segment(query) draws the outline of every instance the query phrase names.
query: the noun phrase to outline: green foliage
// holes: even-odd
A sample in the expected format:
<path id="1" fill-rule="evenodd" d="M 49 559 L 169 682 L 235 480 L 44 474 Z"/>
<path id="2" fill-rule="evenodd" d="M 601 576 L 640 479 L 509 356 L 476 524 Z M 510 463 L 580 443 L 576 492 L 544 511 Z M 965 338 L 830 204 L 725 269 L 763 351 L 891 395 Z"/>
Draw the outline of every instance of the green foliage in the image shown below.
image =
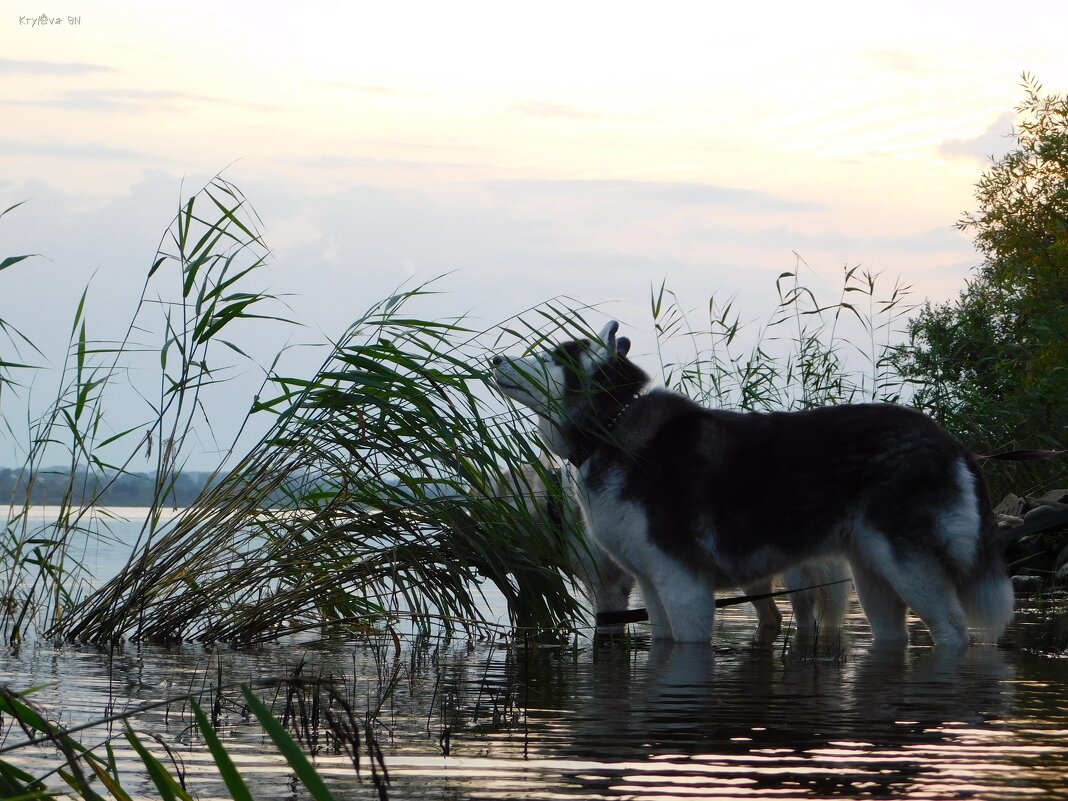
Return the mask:
<path id="1" fill-rule="evenodd" d="M 909 341 L 894 360 L 903 377 L 916 385 L 915 403 L 980 452 L 1019 446 L 1063 446 L 1068 440 L 1068 96 L 1043 95 L 1041 85 L 1025 74 L 1023 85 L 1026 97 L 1019 107 L 1014 150 L 987 168 L 976 188 L 977 211 L 964 215 L 957 227 L 973 233 L 984 262 L 954 302 L 925 305 L 909 326 Z M 1052 464 L 1049 471 L 1064 470 Z"/>
<path id="2" fill-rule="evenodd" d="M 272 639 L 295 630 L 342 624 L 356 635 L 411 619 L 424 632 L 434 625 L 467 629 L 485 624 L 480 583 L 489 580 L 506 600 L 514 624 L 544 629 L 566 626 L 576 609 L 567 587 L 550 525 L 477 489 L 493 486 L 504 468 L 537 458 L 530 440 L 517 422 L 485 409 L 485 346 L 458 324 L 407 317 L 404 306 L 424 291 L 416 288 L 376 304 L 353 324 L 313 379 L 273 377 L 280 394 L 256 401 L 256 409 L 275 414 L 275 425 L 241 461 L 131 560 L 130 568 L 74 609 L 55 632 L 78 639 L 105 640 L 129 637 L 159 641 L 181 639 L 248 641 Z"/>
<path id="3" fill-rule="evenodd" d="M 79 798 L 88 801 L 104 801 L 104 796 L 93 786 L 95 781 L 113 798 L 127 801 L 134 796 L 121 784 L 126 771 L 120 774 L 112 744 L 117 735 L 110 727 L 115 721 L 122 721 L 125 727 L 122 733 L 163 801 L 191 801 L 192 797 L 186 787 L 184 772 L 178 769 L 171 770 L 137 735 L 133 723 L 137 714 L 152 708 L 189 700 L 195 723 L 230 797 L 236 801 L 250 801 L 252 797 L 247 784 L 225 748 L 214 725 L 192 696 L 178 696 L 66 729 L 51 721 L 46 714 L 29 700 L 34 691 L 18 692 L 0 684 L 0 713 L 11 724 L 6 735 L 21 733 L 26 739 L 12 744 L 3 743 L 0 754 L 18 754 L 24 751 L 40 757 L 42 745 L 52 745 L 62 762 L 42 776 L 35 776 L 6 758 L 0 758 L 0 797 L 14 801 L 52 801 L 56 799 Z M 329 801 L 334 798 L 326 783 L 287 729 L 247 683 L 241 689 L 243 699 L 278 752 L 284 756 L 314 801 Z M 372 754 L 372 778 L 380 800 L 388 797 L 388 779 L 385 775 L 380 753 Z M 354 766 L 359 776 L 357 757 L 360 745 L 352 732 L 335 727 L 330 730 L 353 756 Z M 103 741 L 92 747 L 85 746 L 78 737 L 83 731 L 107 731 Z M 54 773 L 60 777 L 68 789 L 57 791 L 48 786 L 46 779 Z M 328 695 L 335 703 L 339 700 L 333 687 L 326 686 Z M 267 687 L 285 684 L 284 679 L 259 683 Z M 156 743 L 171 751 L 163 740 L 155 737 Z M 295 728 L 300 721 L 291 721 Z"/>

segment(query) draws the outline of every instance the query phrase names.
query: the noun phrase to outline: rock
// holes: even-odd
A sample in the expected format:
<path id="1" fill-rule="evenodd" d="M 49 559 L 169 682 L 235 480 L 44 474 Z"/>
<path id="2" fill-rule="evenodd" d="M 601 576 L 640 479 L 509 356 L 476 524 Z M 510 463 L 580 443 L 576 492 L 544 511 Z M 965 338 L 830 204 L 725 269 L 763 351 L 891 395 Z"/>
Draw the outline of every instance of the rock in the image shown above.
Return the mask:
<path id="1" fill-rule="evenodd" d="M 1023 519 L 1024 518 L 1003 513 L 997 513 L 997 524 L 998 528 L 1004 531 L 1009 531 L 1014 528 L 1023 524 Z"/>
<path id="2" fill-rule="evenodd" d="M 1017 495 L 1010 493 L 994 508 L 994 512 L 1000 516 L 1003 515 L 1015 517 L 1021 517 L 1025 509 L 1025 501 Z"/>
<path id="3" fill-rule="evenodd" d="M 1037 499 L 1038 502 L 1045 504 L 1056 504 L 1068 506 L 1068 489 L 1058 489 L 1049 492 Z"/>
<path id="4" fill-rule="evenodd" d="M 1048 514 L 1068 508 L 1065 504 L 1055 503 L 1046 503 L 1035 507 L 1027 511 L 1023 516 L 1024 521 L 1029 521 Z"/>
<path id="5" fill-rule="evenodd" d="M 1057 583 L 1065 583 L 1068 579 L 1068 545 L 1065 545 L 1060 551 L 1056 559 L 1054 576 Z"/>
<path id="6" fill-rule="evenodd" d="M 1002 530 L 1001 536 L 1004 543 L 1004 557 L 1010 574 L 1026 574 L 1044 576 L 1048 579 L 1053 576 L 1060 556 L 1066 545 L 1066 538 L 1064 532 L 1058 529 L 1035 532 L 1021 536 L 1013 536 L 1013 529 Z"/>
<path id="7" fill-rule="evenodd" d="M 1055 577 L 1058 582 L 1068 582 L 1068 525 L 1056 524 L 1043 530 L 1042 518 L 1068 508 L 1068 490 L 1053 490 L 1039 497 L 1009 494 L 995 507 L 999 537 L 1004 546 L 1004 555 L 1011 575 L 1018 576 L 1032 576 L 1041 581 L 1048 581 Z M 1035 523 L 1039 530 L 1025 535 L 1013 531 L 1016 526 L 1022 525 L 1026 523 Z"/>
<path id="8" fill-rule="evenodd" d="M 995 514 L 1015 517 L 1026 517 L 1027 513 L 1037 508 L 1049 507 L 1053 509 L 1068 508 L 1068 489 L 1057 489 L 1047 492 L 1041 496 L 1019 496 L 1012 493 L 1007 494 L 994 508 Z"/>
<path id="9" fill-rule="evenodd" d="M 1012 575 L 1011 580 L 1015 591 L 1037 591 L 1041 589 L 1044 583 L 1042 577 L 1034 575 Z"/>

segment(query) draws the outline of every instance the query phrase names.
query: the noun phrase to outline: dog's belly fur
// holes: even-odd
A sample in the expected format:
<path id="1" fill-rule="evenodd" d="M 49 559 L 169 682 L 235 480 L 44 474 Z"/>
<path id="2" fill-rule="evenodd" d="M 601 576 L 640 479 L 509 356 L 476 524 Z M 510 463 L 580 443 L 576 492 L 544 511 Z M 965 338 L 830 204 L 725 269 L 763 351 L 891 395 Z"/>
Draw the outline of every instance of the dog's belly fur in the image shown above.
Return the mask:
<path id="1" fill-rule="evenodd" d="M 824 536 L 787 549 L 761 541 L 761 536 L 727 538 L 728 547 L 722 546 L 718 530 L 694 522 L 691 539 L 675 539 L 670 548 L 665 546 L 663 536 L 657 536 L 658 528 L 645 506 L 617 489 L 623 482 L 618 474 L 614 480 L 608 477 L 603 490 L 587 494 L 585 508 L 589 529 L 600 545 L 615 557 L 618 562 L 632 572 L 639 574 L 647 570 L 651 560 L 661 560 L 670 555 L 719 587 L 735 587 L 766 579 L 811 559 L 842 554 L 847 549 L 836 529 L 826 532 Z"/>

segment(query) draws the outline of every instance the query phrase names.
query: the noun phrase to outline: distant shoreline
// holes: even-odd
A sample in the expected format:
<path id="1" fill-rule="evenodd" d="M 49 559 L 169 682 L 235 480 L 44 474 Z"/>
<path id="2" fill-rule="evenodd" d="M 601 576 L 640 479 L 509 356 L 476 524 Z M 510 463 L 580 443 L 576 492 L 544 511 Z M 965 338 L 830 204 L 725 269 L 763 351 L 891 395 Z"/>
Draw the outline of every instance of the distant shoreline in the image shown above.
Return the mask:
<path id="1" fill-rule="evenodd" d="M 154 473 L 78 472 L 72 477 L 70 472 L 56 467 L 41 468 L 28 477 L 21 469 L 0 468 L 0 502 L 18 508 L 28 501 L 34 506 L 54 506 L 56 500 L 71 496 L 72 505 L 92 505 L 108 508 L 148 508 L 156 501 L 157 479 Z M 170 507 L 188 507 L 208 488 L 214 474 L 216 484 L 224 475 L 201 471 L 187 471 L 168 479 L 168 492 L 158 501 Z"/>
<path id="2" fill-rule="evenodd" d="M 91 518 L 104 518 L 125 521 L 143 521 L 149 516 L 152 507 L 142 506 L 125 506 L 110 504 L 76 508 L 87 510 L 86 515 Z M 28 508 L 28 519 L 32 522 L 50 522 L 58 517 L 63 506 L 32 504 Z M 8 522 L 14 515 L 20 514 L 25 506 L 8 504 L 0 507 L 0 521 Z M 159 510 L 162 519 L 172 519 L 184 511 L 184 507 L 167 507 Z"/>

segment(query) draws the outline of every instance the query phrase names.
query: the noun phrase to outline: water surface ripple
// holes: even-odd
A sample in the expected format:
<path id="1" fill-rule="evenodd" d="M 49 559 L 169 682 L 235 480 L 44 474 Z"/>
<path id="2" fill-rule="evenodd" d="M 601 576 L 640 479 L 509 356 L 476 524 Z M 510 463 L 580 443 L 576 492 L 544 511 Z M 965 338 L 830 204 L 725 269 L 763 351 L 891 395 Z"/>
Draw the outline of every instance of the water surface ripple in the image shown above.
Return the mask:
<path id="1" fill-rule="evenodd" d="M 377 709 L 372 726 L 391 776 L 390 797 L 401 799 L 798 798 L 868 797 L 875 798 L 990 799 L 1068 797 L 1068 694 L 1064 660 L 978 645 L 957 658 L 946 658 L 924 644 L 888 653 L 873 651 L 861 617 L 851 614 L 845 640 L 814 655 L 783 647 L 781 637 L 766 648 L 753 645 L 753 615 L 742 608 L 720 617 L 713 646 L 670 646 L 639 639 L 556 648 L 497 643 L 410 642 L 398 657 L 389 638 L 373 645 L 344 642 L 290 642 L 252 651 L 205 647 L 97 649 L 36 646 L 0 656 L 0 680 L 15 687 L 45 686 L 33 697 L 52 718 L 71 726 L 174 695 L 301 669 L 304 676 L 337 680 L 359 716 Z M 220 696 L 220 735 L 260 800 L 307 797 L 245 711 L 233 687 Z M 169 747 L 168 764 L 179 764 L 193 793 L 204 799 L 225 797 L 223 788 L 182 701 L 136 715 L 134 726 L 155 749 L 154 735 Z M 317 763 L 339 798 L 376 798 L 365 754 L 359 777 L 320 729 L 312 729 Z M 130 789 L 142 797 L 154 796 L 135 757 L 120 738 L 114 742 Z M 43 747 L 3 755 L 39 774 L 55 766 L 55 753 Z M 88 745 L 104 740 L 109 728 L 100 726 L 82 735 Z M 284 692 L 267 696 L 284 713 Z M 397 678 L 392 694 L 383 692 L 395 670 Z M 7 745 L 18 740 L 18 732 L 7 731 Z"/>

